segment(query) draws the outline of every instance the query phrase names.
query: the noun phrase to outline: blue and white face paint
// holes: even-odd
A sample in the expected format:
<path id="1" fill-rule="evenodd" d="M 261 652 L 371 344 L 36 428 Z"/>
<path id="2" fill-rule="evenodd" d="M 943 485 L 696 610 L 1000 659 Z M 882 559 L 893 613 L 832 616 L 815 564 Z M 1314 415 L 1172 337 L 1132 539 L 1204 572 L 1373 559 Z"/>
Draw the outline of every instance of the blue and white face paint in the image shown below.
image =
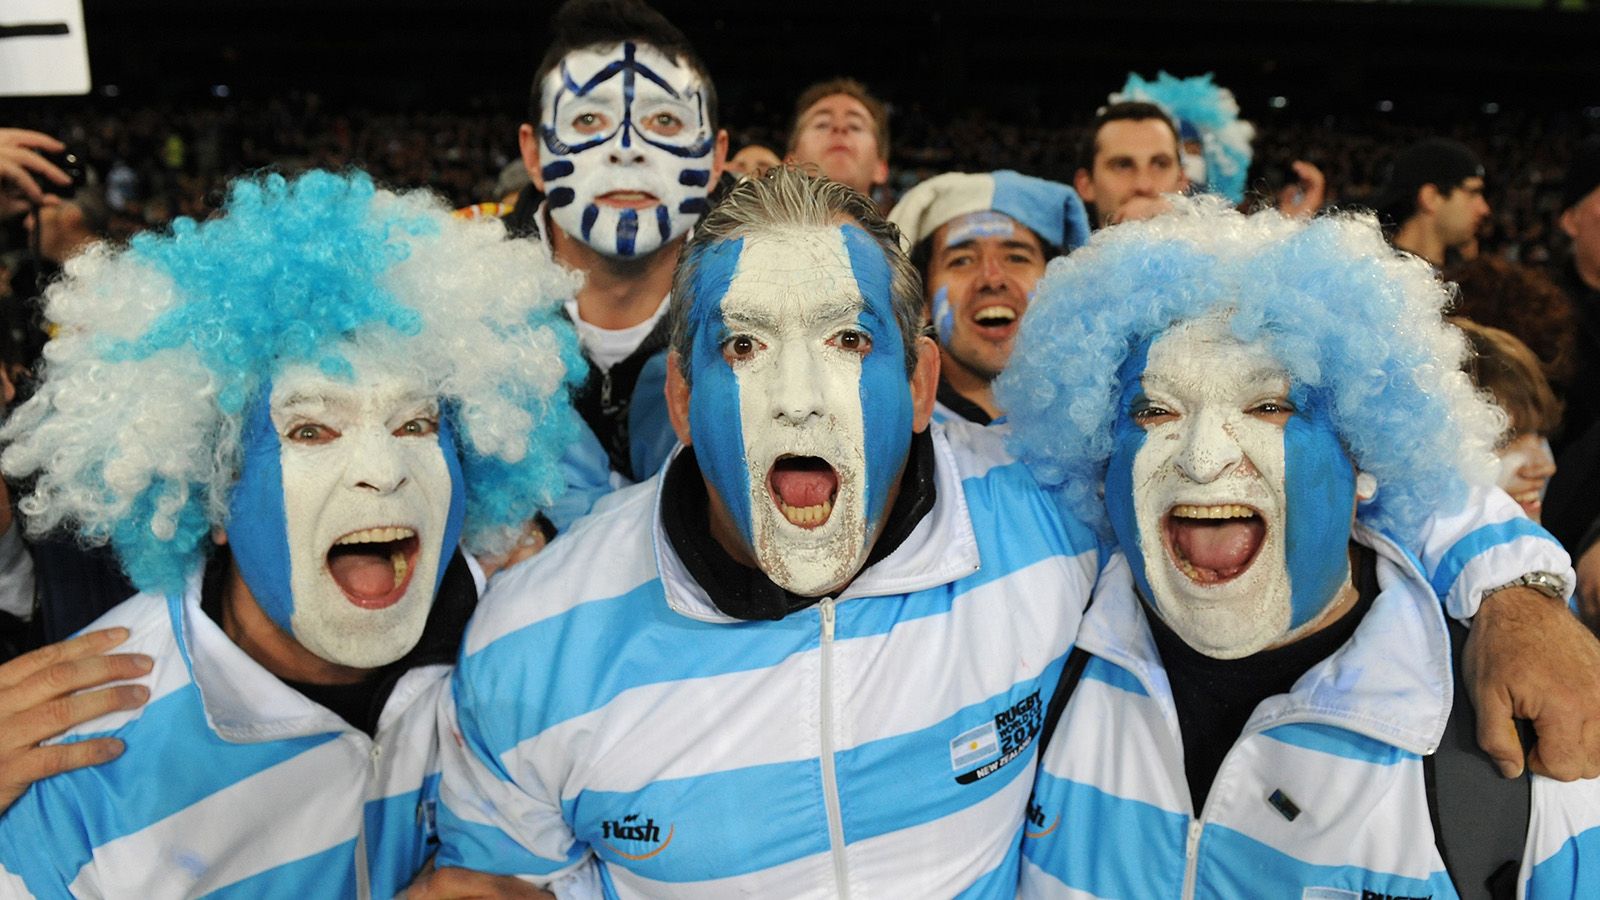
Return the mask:
<path id="1" fill-rule="evenodd" d="M 397 660 L 417 644 L 442 576 L 444 560 L 457 544 L 465 506 L 459 458 L 435 396 L 415 380 L 388 374 L 368 374 L 358 362 L 355 382 L 334 381 L 311 367 L 292 367 L 274 382 L 267 403 L 258 403 L 246 422 L 245 459 L 230 504 L 228 539 L 245 583 L 268 616 L 316 656 L 341 665 L 370 669 Z"/>
<path id="2" fill-rule="evenodd" d="M 715 137 L 706 117 L 704 90 L 700 77 L 651 46 L 628 42 L 612 47 L 596 47 L 570 52 L 542 84 L 541 160 L 548 212 L 558 227 L 606 256 L 625 258 L 647 255 L 685 234 L 707 210 Z"/>
<path id="3" fill-rule="evenodd" d="M 892 310 L 889 266 L 879 245 L 859 226 L 848 225 L 761 233 L 716 244 L 702 257 L 696 303 L 690 314 L 694 340 L 691 360 L 690 428 L 699 465 L 752 550 L 759 566 L 775 583 L 796 594 L 816 597 L 841 587 L 863 567 L 908 454 L 913 424 L 913 404 L 902 336 Z"/>
<path id="4" fill-rule="evenodd" d="M 1133 356 L 1124 367 L 1124 393 L 1106 483 L 1106 501 L 1113 527 L 1143 593 L 1164 621 L 1193 648 L 1215 658 L 1239 658 L 1292 640 L 1318 626 L 1324 613 L 1350 590 L 1348 548 L 1355 501 L 1355 471 L 1317 397 L 1292 389 L 1286 371 L 1259 343 L 1245 345 L 1232 336 L 1224 319 L 1212 317 L 1175 325 Z"/>

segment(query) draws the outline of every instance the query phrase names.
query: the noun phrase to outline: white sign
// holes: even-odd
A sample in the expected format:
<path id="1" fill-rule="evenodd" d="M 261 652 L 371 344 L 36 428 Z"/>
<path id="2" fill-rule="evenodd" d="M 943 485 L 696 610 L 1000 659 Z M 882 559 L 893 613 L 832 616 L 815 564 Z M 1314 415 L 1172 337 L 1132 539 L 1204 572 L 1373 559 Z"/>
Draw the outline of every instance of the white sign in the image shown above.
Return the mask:
<path id="1" fill-rule="evenodd" d="M 6 0 L 0 7 L 0 96 L 28 96 L 86 94 L 92 89 L 81 0 Z"/>

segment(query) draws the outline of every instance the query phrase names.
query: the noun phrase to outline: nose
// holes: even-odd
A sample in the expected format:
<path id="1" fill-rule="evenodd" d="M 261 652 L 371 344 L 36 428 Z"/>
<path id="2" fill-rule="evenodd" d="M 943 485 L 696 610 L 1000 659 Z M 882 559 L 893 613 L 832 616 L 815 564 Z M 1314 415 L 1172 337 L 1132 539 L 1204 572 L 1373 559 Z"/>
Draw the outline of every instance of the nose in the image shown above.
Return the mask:
<path id="1" fill-rule="evenodd" d="M 350 481 L 355 489 L 379 495 L 387 495 L 399 490 L 408 481 L 407 472 L 398 443 L 399 439 L 386 432 L 365 434 L 354 449 Z"/>
<path id="2" fill-rule="evenodd" d="M 1229 430 L 1223 415 L 1203 409 L 1192 417 L 1191 424 L 1182 437 L 1183 444 L 1175 459 L 1178 469 L 1191 481 L 1202 484 L 1213 482 L 1239 465 L 1244 458 L 1243 451 Z"/>
<path id="3" fill-rule="evenodd" d="M 611 164 L 623 166 L 639 165 L 645 163 L 645 158 L 641 149 L 633 146 L 629 142 L 619 146 L 613 146 L 608 153 L 608 159 Z"/>
<path id="4" fill-rule="evenodd" d="M 821 417 L 825 411 L 819 386 L 814 356 L 802 342 L 787 342 L 778 350 L 776 384 L 771 393 L 772 416 L 784 424 L 800 425 L 815 417 Z"/>
<path id="5" fill-rule="evenodd" d="M 1527 461 L 1520 467 L 1517 473 L 1519 477 L 1532 481 L 1539 481 L 1552 477 L 1557 469 L 1548 441 L 1540 440 L 1534 451 L 1530 454 Z"/>
<path id="6" fill-rule="evenodd" d="M 1005 275 L 1001 253 L 986 249 L 981 255 L 980 264 L 980 273 L 983 286 L 999 285 L 1004 281 Z"/>

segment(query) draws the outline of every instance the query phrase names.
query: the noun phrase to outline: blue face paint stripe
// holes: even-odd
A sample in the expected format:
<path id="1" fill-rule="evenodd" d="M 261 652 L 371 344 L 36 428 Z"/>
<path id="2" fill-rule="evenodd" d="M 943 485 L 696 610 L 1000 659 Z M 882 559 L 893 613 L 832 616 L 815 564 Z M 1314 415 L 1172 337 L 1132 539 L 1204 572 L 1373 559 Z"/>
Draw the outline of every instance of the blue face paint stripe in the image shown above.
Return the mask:
<path id="1" fill-rule="evenodd" d="M 679 204 L 678 212 L 688 214 L 703 215 L 709 212 L 710 202 L 705 198 L 694 197 L 686 199 Z"/>
<path id="2" fill-rule="evenodd" d="M 658 205 L 656 208 L 656 219 L 660 240 L 664 243 L 668 240 L 671 234 L 671 228 L 670 213 L 665 205 Z"/>
<path id="3" fill-rule="evenodd" d="M 557 187 L 550 190 L 546 197 L 547 208 L 554 209 L 561 208 L 571 204 L 575 199 L 575 190 L 568 187 Z"/>
<path id="4" fill-rule="evenodd" d="M 693 376 L 690 400 L 690 422 L 698 464 L 707 481 L 716 487 L 734 522 L 749 541 L 753 541 L 749 470 L 742 430 L 740 390 L 736 374 L 722 354 L 721 345 L 726 329 L 720 307 L 735 275 L 743 246 L 742 238 L 714 242 L 698 254 L 695 278 L 695 300 L 690 312 L 690 329 L 693 339 L 689 369 Z"/>
<path id="5" fill-rule="evenodd" d="M 1299 411 L 1291 416 L 1284 430 L 1285 544 L 1286 563 L 1291 585 L 1291 628 L 1310 622 L 1333 600 L 1349 575 L 1347 549 L 1355 500 L 1354 469 L 1328 415 L 1326 397 L 1318 393 L 1298 392 L 1306 395 L 1290 398 Z"/>
<path id="6" fill-rule="evenodd" d="M 703 187 L 709 184 L 710 169 L 684 169 L 679 172 L 678 180 L 681 185 L 688 186 Z"/>
<path id="7" fill-rule="evenodd" d="M 233 559 L 262 610 L 284 631 L 292 633 L 293 595 L 291 584 L 291 562 L 285 509 L 280 440 L 270 417 L 271 387 L 269 383 L 263 389 L 247 415 L 243 437 L 243 458 L 240 473 L 229 500 L 229 517 L 226 530 Z"/>
<path id="8" fill-rule="evenodd" d="M 638 215 L 635 209 L 625 209 L 620 212 L 616 233 L 616 242 L 618 254 L 625 256 L 632 256 L 635 251 L 635 246 L 638 229 Z"/>
<path id="9" fill-rule="evenodd" d="M 1133 490 L 1133 464 L 1146 439 L 1146 432 L 1131 418 L 1131 411 L 1142 394 L 1142 376 L 1147 367 L 1152 339 L 1146 338 L 1138 344 L 1119 368 L 1116 375 L 1120 390 L 1112 426 L 1113 448 L 1105 477 L 1105 500 L 1108 516 L 1119 545 L 1126 557 L 1138 588 L 1147 603 L 1154 603 L 1154 596 L 1147 579 L 1145 560 L 1142 553 Z"/>
<path id="10" fill-rule="evenodd" d="M 940 345 L 948 347 L 953 335 L 953 311 L 949 302 L 947 286 L 941 286 L 936 291 L 932 299 L 932 317 Z"/>
<path id="11" fill-rule="evenodd" d="M 541 176 L 547 181 L 561 178 L 572 174 L 575 169 L 574 164 L 569 160 L 557 160 L 541 167 Z"/>
<path id="12" fill-rule="evenodd" d="M 630 135 L 632 131 L 633 105 L 635 93 L 635 80 L 637 67 L 634 59 L 636 48 L 635 44 L 628 42 L 624 44 L 624 61 L 623 86 L 624 102 L 621 147 L 626 148 L 630 147 Z"/>
<path id="13" fill-rule="evenodd" d="M 858 324 L 873 339 L 870 351 L 862 358 L 859 392 L 865 443 L 867 533 L 872 533 L 886 511 L 889 489 L 898 479 L 909 451 L 914 415 L 908 375 L 905 365 L 906 336 L 901 333 L 892 305 L 892 273 L 882 247 L 866 231 L 852 224 L 840 228 L 854 277 L 865 302 Z"/>
<path id="14" fill-rule="evenodd" d="M 598 207 L 593 204 L 588 204 L 583 212 L 581 224 L 581 236 L 585 243 L 590 242 L 593 228 L 597 220 L 599 212 Z"/>
<path id="15" fill-rule="evenodd" d="M 663 143 L 653 139 L 647 134 L 639 132 L 638 137 L 651 146 L 681 158 L 692 158 L 697 159 L 703 157 L 710 152 L 715 142 L 715 135 L 708 135 L 698 143 L 686 146 L 680 146 Z"/>

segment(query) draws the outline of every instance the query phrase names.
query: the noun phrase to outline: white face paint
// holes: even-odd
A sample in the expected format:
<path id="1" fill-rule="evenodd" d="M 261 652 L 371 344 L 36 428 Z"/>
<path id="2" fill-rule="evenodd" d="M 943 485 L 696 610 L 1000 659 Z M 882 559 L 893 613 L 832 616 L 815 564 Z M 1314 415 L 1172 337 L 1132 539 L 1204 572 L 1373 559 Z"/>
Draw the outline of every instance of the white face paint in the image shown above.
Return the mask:
<path id="1" fill-rule="evenodd" d="M 271 420 L 281 440 L 283 514 L 287 529 L 293 610 L 290 622 L 294 638 L 319 657 L 348 666 L 374 668 L 400 658 L 418 642 L 432 604 L 452 495 L 452 478 L 439 442 L 437 398 L 416 381 L 385 375 L 359 377 L 354 383 L 335 382 L 310 367 L 299 367 L 276 379 L 271 396 Z"/>
<path id="2" fill-rule="evenodd" d="M 1131 471 L 1119 478 L 1108 472 L 1107 500 L 1123 546 L 1135 541 L 1142 585 L 1163 621 L 1196 650 L 1216 658 L 1239 658 L 1292 639 L 1312 625 L 1348 584 L 1347 544 L 1353 499 L 1354 474 L 1332 431 L 1292 410 L 1287 372 L 1260 344 L 1244 345 L 1232 337 L 1222 319 L 1208 318 L 1176 326 L 1151 343 L 1137 398 L 1131 402 L 1132 426 L 1119 430 L 1119 447 L 1132 451 Z M 1305 546 L 1290 549 L 1290 511 L 1299 516 L 1296 541 Z"/>
<path id="3" fill-rule="evenodd" d="M 603 254 L 620 258 L 646 255 L 686 233 L 706 210 L 715 137 L 706 117 L 704 89 L 699 77 L 652 46 L 628 42 L 611 47 L 595 47 L 571 52 L 547 76 L 541 88 L 541 164 L 550 216 L 561 229 Z"/>
<path id="4" fill-rule="evenodd" d="M 759 566 L 775 583 L 797 594 L 816 597 L 845 583 L 865 564 L 872 536 L 886 509 L 888 490 L 903 465 L 910 434 L 910 393 L 901 336 L 889 305 L 887 268 L 880 249 L 860 229 L 827 228 L 746 237 L 721 306 L 699 312 L 693 362 L 691 426 L 701 467 L 746 535 Z M 857 240 L 859 265 L 876 268 L 864 273 L 853 268 L 848 239 Z M 728 428 L 727 411 L 737 404 L 739 427 Z"/>

